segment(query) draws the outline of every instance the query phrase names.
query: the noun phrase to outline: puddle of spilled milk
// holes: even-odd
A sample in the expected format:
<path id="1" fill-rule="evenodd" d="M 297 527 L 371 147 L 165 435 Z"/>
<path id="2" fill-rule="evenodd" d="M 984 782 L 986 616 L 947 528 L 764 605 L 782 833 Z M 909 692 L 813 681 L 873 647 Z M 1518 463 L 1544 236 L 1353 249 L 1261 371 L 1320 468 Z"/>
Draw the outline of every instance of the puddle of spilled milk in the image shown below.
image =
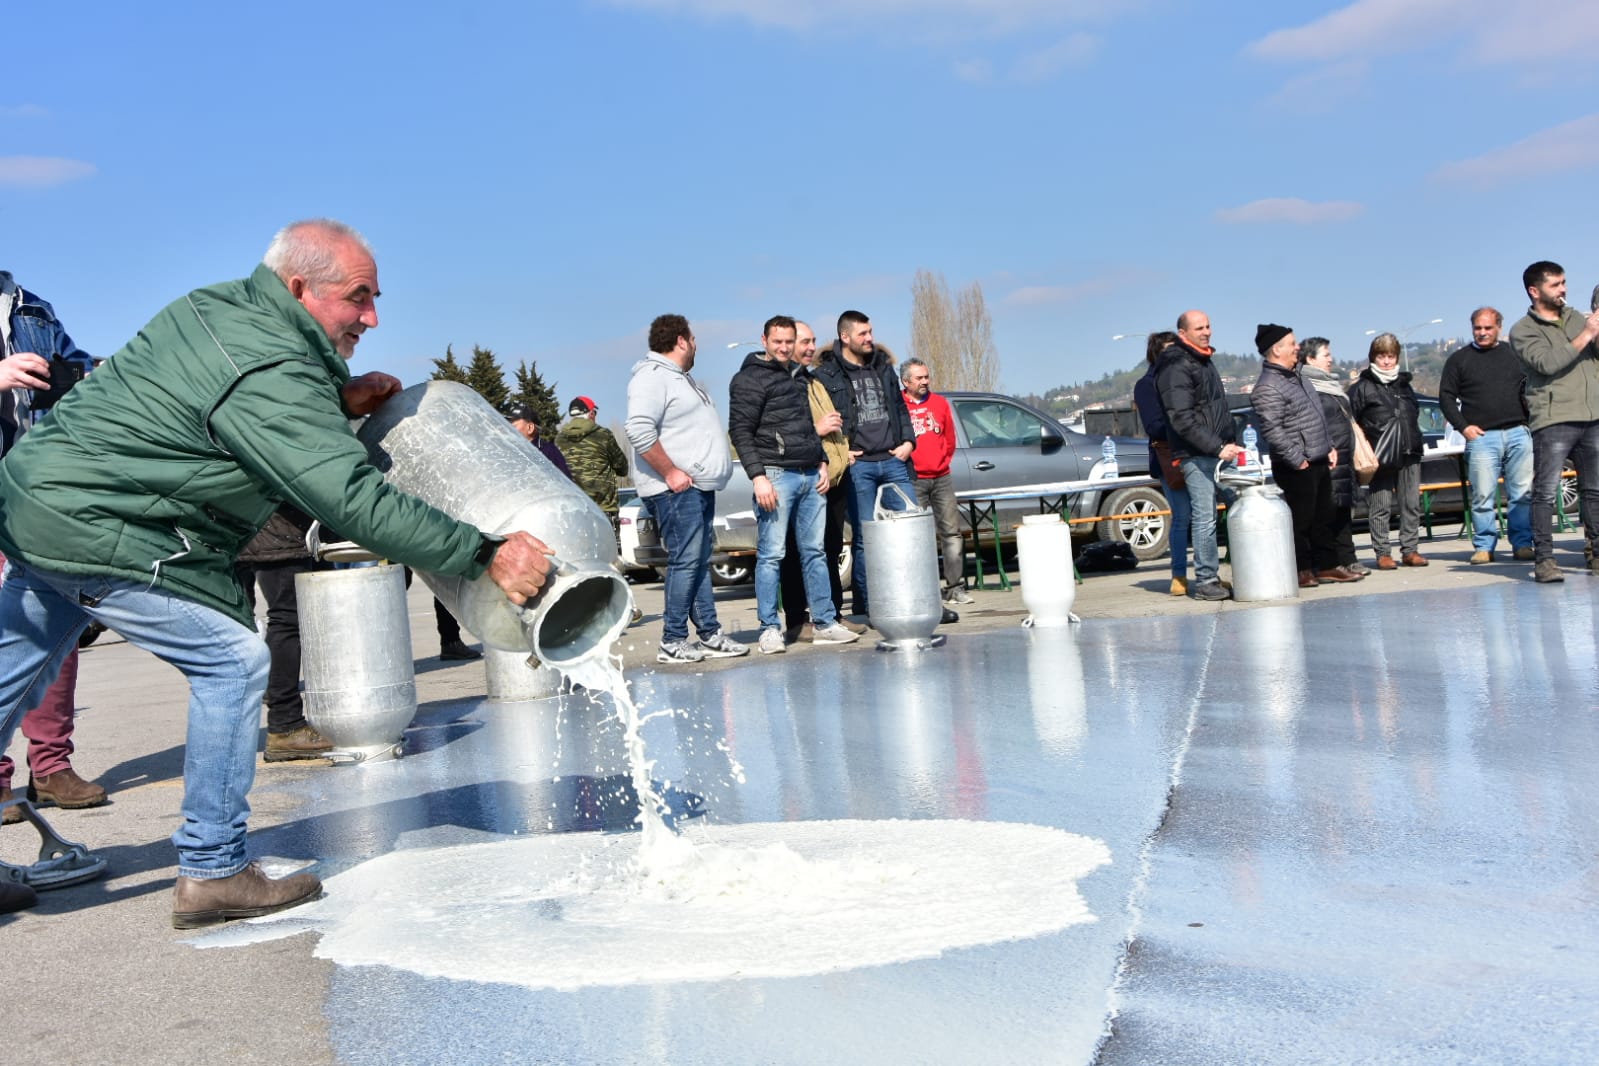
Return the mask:
<path id="1" fill-rule="evenodd" d="M 560 834 L 446 848 L 397 851 L 329 878 L 324 900 L 205 934 L 194 942 L 203 948 L 258 942 L 309 930 L 322 934 L 315 955 L 347 965 L 386 965 L 428 976 L 554 989 L 746 977 L 794 977 L 933 957 L 950 950 L 1041 935 L 1094 919 L 1077 889 L 1078 880 L 1111 859 L 1104 843 L 1043 826 L 959 821 L 832 821 L 696 827 L 680 834 L 665 824 L 640 728 L 641 720 L 618 665 L 600 656 L 570 670 L 569 680 L 613 696 L 639 801 L 641 834 Z"/>
<path id="2" fill-rule="evenodd" d="M 1093 919 L 1076 882 L 1110 859 L 1104 843 L 1058 830 L 1025 824 L 931 821 L 831 821 L 696 827 L 682 835 L 690 860 L 643 877 L 638 869 L 641 835 L 564 834 L 444 848 L 397 851 L 330 878 L 322 901 L 208 934 L 195 942 L 204 947 L 251 943 L 314 929 L 322 935 L 314 954 L 347 965 L 386 965 L 428 976 L 556 989 L 671 981 L 793 977 L 934 957 L 950 950 L 1046 934 Z"/>

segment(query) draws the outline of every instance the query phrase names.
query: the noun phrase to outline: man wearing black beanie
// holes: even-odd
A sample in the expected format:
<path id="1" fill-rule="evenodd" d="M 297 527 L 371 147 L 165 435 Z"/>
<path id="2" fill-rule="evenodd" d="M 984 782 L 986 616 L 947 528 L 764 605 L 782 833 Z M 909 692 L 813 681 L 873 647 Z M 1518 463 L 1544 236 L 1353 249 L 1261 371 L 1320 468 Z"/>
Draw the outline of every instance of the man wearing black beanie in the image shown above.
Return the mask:
<path id="1" fill-rule="evenodd" d="M 1274 481 L 1282 491 L 1292 516 L 1299 587 L 1312 588 L 1324 582 L 1358 581 L 1361 576 L 1339 565 L 1333 531 L 1336 516 L 1331 489 L 1331 468 L 1338 460 L 1318 399 L 1296 371 L 1300 349 L 1290 328 L 1268 323 L 1257 328 L 1256 343 L 1265 363 L 1250 399 L 1269 447 Z"/>

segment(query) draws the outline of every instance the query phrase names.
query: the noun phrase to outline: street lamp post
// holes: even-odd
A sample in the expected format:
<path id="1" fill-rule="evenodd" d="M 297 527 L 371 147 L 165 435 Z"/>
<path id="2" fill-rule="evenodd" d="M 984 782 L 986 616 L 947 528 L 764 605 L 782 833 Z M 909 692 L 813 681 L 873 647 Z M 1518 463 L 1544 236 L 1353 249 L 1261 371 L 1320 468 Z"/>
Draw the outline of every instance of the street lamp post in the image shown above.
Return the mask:
<path id="1" fill-rule="evenodd" d="M 1394 332 L 1401 341 L 1401 353 L 1406 373 L 1410 371 L 1408 357 L 1408 336 L 1414 331 L 1424 327 L 1443 323 L 1444 319 L 1440 318 L 1436 318 L 1408 326 Z M 1369 337 L 1382 331 L 1375 329 L 1365 330 L 1365 335 Z"/>

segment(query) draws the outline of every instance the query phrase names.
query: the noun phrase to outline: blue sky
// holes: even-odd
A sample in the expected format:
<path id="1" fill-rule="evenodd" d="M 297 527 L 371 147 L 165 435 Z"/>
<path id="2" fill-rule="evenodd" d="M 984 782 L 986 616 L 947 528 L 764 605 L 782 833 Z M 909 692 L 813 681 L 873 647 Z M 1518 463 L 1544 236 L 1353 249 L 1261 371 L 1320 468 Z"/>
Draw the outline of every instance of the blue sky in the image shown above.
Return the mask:
<path id="1" fill-rule="evenodd" d="M 1599 278 L 1599 4 L 1578 0 L 1514 6 L 1491 0 L 1372 0 L 1223 5 L 1099 0 L 605 0 L 305 7 L 184 3 L 132 5 L 82 1 L 30 8 L 27 44 L 0 61 L 0 266 L 51 300 L 82 347 L 108 355 L 185 290 L 250 272 L 276 227 L 294 218 L 327 214 L 359 227 L 379 252 L 382 326 L 362 341 L 354 365 L 419 381 L 447 345 L 492 347 L 507 365 L 533 358 L 561 396 L 594 395 L 607 422 L 621 418 L 626 378 L 654 314 L 680 311 L 697 326 L 701 375 L 721 401 L 739 355 L 725 351 L 776 312 L 810 319 L 823 337 L 845 307 L 866 311 L 889 346 L 907 347 L 911 278 L 920 267 L 985 287 L 1007 391 L 1033 392 L 1135 365 L 1142 344 L 1110 337 L 1165 328 L 1189 305 L 1209 311 L 1222 349 L 1249 351 L 1258 321 L 1329 336 L 1340 359 L 1365 354 L 1365 332 L 1445 318 L 1411 337 L 1464 336 L 1471 308 L 1493 302 L 1513 318 L 1525 310 L 1519 271 L 1539 257 L 1563 262 L 1580 305 Z"/>

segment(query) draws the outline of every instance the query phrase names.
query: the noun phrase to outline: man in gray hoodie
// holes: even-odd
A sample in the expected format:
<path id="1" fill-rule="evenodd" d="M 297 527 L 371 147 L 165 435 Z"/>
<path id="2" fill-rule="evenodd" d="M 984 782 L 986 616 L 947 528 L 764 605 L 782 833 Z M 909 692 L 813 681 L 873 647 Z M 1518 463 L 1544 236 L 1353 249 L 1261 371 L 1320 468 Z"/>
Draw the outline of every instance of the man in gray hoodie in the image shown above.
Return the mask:
<path id="1" fill-rule="evenodd" d="M 684 316 L 669 314 L 655 318 L 649 332 L 650 354 L 633 367 L 629 384 L 625 431 L 633 452 L 632 468 L 641 500 L 653 518 L 668 554 L 663 629 L 656 661 L 663 663 L 697 662 L 707 657 L 734 657 L 748 654 L 749 648 L 723 635 L 716 613 L 710 576 L 716 492 L 725 487 L 731 475 L 731 458 L 727 438 L 711 397 L 690 375 L 696 352 L 695 336 Z M 698 643 L 688 641 L 688 623 L 691 618 L 699 635 Z"/>

